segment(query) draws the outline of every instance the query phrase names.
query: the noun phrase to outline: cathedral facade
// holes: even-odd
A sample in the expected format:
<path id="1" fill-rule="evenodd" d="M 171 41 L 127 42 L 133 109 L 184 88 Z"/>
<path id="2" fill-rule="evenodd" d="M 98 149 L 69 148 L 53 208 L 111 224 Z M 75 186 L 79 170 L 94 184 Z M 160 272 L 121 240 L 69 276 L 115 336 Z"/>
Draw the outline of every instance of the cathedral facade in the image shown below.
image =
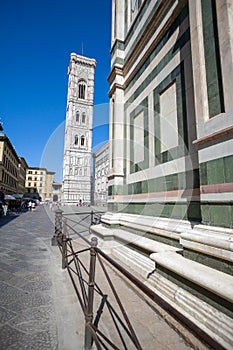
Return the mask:
<path id="1" fill-rule="evenodd" d="M 85 203 L 89 204 L 91 199 L 91 162 L 92 140 L 93 107 L 94 101 L 94 75 L 96 64 L 95 59 L 91 59 L 71 52 L 70 59 L 70 63 L 68 69 L 68 89 L 66 115 L 66 121 L 64 147 L 63 178 L 63 192 L 62 199 L 63 203 L 72 204 L 81 204 Z"/>
<path id="2" fill-rule="evenodd" d="M 232 349 L 233 339 L 233 259 L 231 242 L 233 242 L 233 103 L 232 95 L 233 69 L 233 11 L 232 0 L 217 0 L 112 0 L 112 26 L 111 67 L 108 79 L 110 86 L 110 136 L 108 188 L 108 212 L 101 216 L 101 224 L 91 227 L 91 231 L 104 241 L 100 244 L 133 273 L 139 275 L 143 283 L 196 326 L 204 335 L 213 349 Z"/>

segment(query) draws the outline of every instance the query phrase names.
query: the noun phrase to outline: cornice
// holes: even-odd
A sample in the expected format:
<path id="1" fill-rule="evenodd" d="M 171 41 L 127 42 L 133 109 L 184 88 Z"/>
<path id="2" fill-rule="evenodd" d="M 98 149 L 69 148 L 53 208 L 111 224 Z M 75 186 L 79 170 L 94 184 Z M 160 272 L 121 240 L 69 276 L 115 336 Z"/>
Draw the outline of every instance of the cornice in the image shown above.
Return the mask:
<path id="1" fill-rule="evenodd" d="M 130 55 L 125 58 L 125 63 L 123 67 L 113 66 L 110 74 L 108 78 L 108 83 L 112 84 L 117 74 L 125 77 L 129 72 L 132 66 L 139 56 L 151 38 L 169 9 L 176 0 L 161 0 L 161 2 L 150 21 L 147 25 L 141 36 L 138 40 L 137 43 L 130 53 Z M 133 70 L 125 81 L 123 85 L 115 84 L 112 86 L 109 92 L 109 96 L 111 96 L 116 87 L 120 88 L 125 89 L 140 68 L 148 58 L 161 39 L 172 24 L 174 20 L 182 10 L 185 6 L 187 4 L 187 0 L 178 0 L 178 3 L 172 14 L 158 35 L 153 42 L 150 47 L 145 53 L 140 61 L 136 65 Z M 117 42 L 115 41 L 111 51 L 112 52 Z M 125 44 L 127 37 L 126 35 L 126 40 L 121 44 Z"/>
<path id="2" fill-rule="evenodd" d="M 193 144 L 199 146 L 200 146 L 207 143 L 220 138 L 225 137 L 229 135 L 233 134 L 233 126 L 229 126 L 231 127 L 228 127 L 210 134 L 204 137 L 202 137 L 193 141 Z"/>
<path id="3" fill-rule="evenodd" d="M 133 64 L 137 59 L 154 34 L 162 20 L 165 16 L 175 1 L 176 0 L 163 0 L 158 7 L 150 21 L 147 25 L 141 36 L 129 56 L 125 58 L 125 63 L 123 69 L 124 77 L 128 74 Z M 177 5 L 172 14 L 163 27 L 149 48 L 145 53 L 142 58 L 135 67 L 133 71 L 130 75 L 125 82 L 125 86 L 129 85 L 128 84 L 139 69 L 148 58 L 153 51 L 176 18 L 185 6 L 187 4 L 187 0 L 179 0 Z"/>
<path id="4" fill-rule="evenodd" d="M 114 82 L 114 81 L 117 75 L 124 76 L 123 72 L 123 68 L 119 66 L 115 65 L 115 67 L 114 65 L 107 79 L 110 85 L 111 84 Z"/>

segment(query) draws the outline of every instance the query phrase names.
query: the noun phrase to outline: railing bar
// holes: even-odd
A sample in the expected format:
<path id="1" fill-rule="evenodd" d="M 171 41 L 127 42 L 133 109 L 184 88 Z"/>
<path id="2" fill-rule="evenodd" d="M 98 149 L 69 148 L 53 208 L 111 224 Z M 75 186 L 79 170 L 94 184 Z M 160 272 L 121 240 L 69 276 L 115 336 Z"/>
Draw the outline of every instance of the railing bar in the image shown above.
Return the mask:
<path id="1" fill-rule="evenodd" d="M 83 314 L 85 309 L 83 301 L 76 285 L 69 267 L 67 267 L 68 272 L 72 282 L 74 288 L 77 296 L 79 300 L 79 302 L 83 311 Z"/>
<path id="2" fill-rule="evenodd" d="M 74 255 L 85 252 L 89 250 L 90 250 L 89 246 L 88 248 L 85 248 L 81 250 L 79 250 L 76 252 L 74 252 Z"/>
<path id="3" fill-rule="evenodd" d="M 81 238 L 89 245 L 91 245 L 90 241 L 85 238 L 82 236 L 76 231 L 68 224 L 67 225 L 71 230 L 75 232 L 75 234 L 76 234 Z"/>
<path id="4" fill-rule="evenodd" d="M 84 229 L 80 232 L 78 233 L 82 233 L 86 231 L 89 231 L 89 224 L 88 226 L 82 225 L 79 226 L 84 227 Z M 75 230 L 77 225 L 79 224 L 73 226 L 73 230 Z"/>
<path id="5" fill-rule="evenodd" d="M 175 308 L 167 302 L 161 297 L 153 291 L 137 278 L 129 272 L 122 266 L 98 248 L 96 246 L 95 250 L 96 249 L 101 256 L 102 256 L 119 271 L 125 276 L 136 286 L 148 296 L 149 298 L 155 302 L 166 311 L 171 314 L 175 317 L 183 324 L 187 327 L 193 332 L 195 332 L 197 336 L 201 339 L 205 341 L 214 348 L 218 348 L 218 350 L 225 350 L 225 348 L 218 342 L 210 336 L 193 322 Z"/>
<path id="6" fill-rule="evenodd" d="M 89 225 L 79 225 L 86 228 L 89 228 Z M 74 227 L 69 225 L 70 228 L 74 230 Z M 76 226 L 80 223 L 75 222 L 75 224 L 78 224 L 76 225 L 74 226 Z M 69 221 L 71 221 L 70 219 Z"/>
<path id="7" fill-rule="evenodd" d="M 132 341 L 131 336 L 131 335 L 129 331 L 125 325 L 122 321 L 120 317 L 110 304 L 109 303 L 108 308 L 109 312 L 111 316 L 116 329 L 118 334 L 125 349 L 127 350 L 127 349 L 124 338 L 123 337 L 120 331 L 119 327 L 113 314 L 114 313 L 116 317 L 123 327 L 129 336 Z"/>
<path id="8" fill-rule="evenodd" d="M 79 282 L 83 297 L 84 302 L 85 300 L 86 291 L 85 286 L 86 284 L 87 286 L 87 282 L 82 276 L 81 274 L 81 277 L 76 269 L 76 271 L 72 268 L 69 266 L 69 268 L 73 273 L 74 274 L 78 277 Z M 85 302 L 85 306 L 86 306 L 86 302 Z"/>
<path id="9" fill-rule="evenodd" d="M 80 233 L 80 234 L 88 231 L 89 233 L 89 227 L 85 227 L 85 230 L 84 230 L 78 233 Z"/>
<path id="10" fill-rule="evenodd" d="M 110 279 L 108 274 L 100 257 L 99 254 L 97 254 L 98 259 L 103 270 L 114 295 L 119 306 L 127 324 L 130 330 L 132 340 L 137 347 L 137 349 L 142 350 L 142 349 L 136 335 L 130 322 L 126 312 L 115 289 L 111 280 Z M 98 253 L 99 251 L 101 250 L 96 247 L 95 248 Z"/>
<path id="11" fill-rule="evenodd" d="M 75 256 L 74 262 L 76 269 L 80 285 L 81 290 L 83 297 L 85 308 L 87 304 L 87 294 L 83 281 L 84 280 L 82 276 L 82 272 L 80 266 L 80 259 L 75 255 L 74 254 L 73 247 L 71 243 L 71 246 L 70 246 L 73 253 L 74 258 Z"/>
<path id="12" fill-rule="evenodd" d="M 77 224 L 82 222 L 86 219 L 87 219 L 89 215 L 85 216 L 85 217 L 80 219 L 78 222 L 75 220 L 69 218 L 68 220 L 71 222 L 76 223 Z"/>
<path id="13" fill-rule="evenodd" d="M 108 300 L 106 298 L 106 304 L 109 310 L 109 314 L 110 313 L 114 323 L 114 316 L 111 314 L 113 313 L 124 329 L 126 333 L 127 333 L 130 338 L 131 336 L 131 335 L 128 329 L 121 318 L 118 314 L 114 309 Z M 102 296 L 103 298 L 104 294 L 96 283 L 95 284 L 96 289 L 95 287 L 96 294 L 97 293 L 101 296 Z M 110 310 L 111 308 L 111 312 Z"/>
<path id="14" fill-rule="evenodd" d="M 114 316 L 112 315 L 113 312 L 115 316 L 121 324 L 124 329 L 130 338 L 131 338 L 131 334 L 121 318 L 114 309 L 108 300 L 107 298 L 106 300 L 106 304 L 108 308 L 114 323 Z M 95 291 L 100 295 L 101 295 L 103 298 L 104 294 L 96 282 L 95 283 Z M 83 268 L 86 273 L 89 274 L 88 271 L 80 259 L 80 264 Z M 84 281 L 86 284 L 88 283 L 84 280 Z M 112 311 L 112 313 L 110 312 Z M 111 311 L 110 310 L 111 308 Z"/>
<path id="15" fill-rule="evenodd" d="M 76 216 L 81 215 L 87 215 L 87 214 L 91 215 L 91 212 L 81 212 L 79 213 L 63 213 L 63 216 L 67 216 L 78 215 Z M 106 212 L 103 211 L 95 211 L 97 212 L 93 212 L 93 214 L 102 214 Z"/>
<path id="16" fill-rule="evenodd" d="M 87 325 L 86 325 L 91 332 L 92 333 L 92 337 L 94 338 L 95 343 L 97 347 L 97 350 L 102 350 L 102 347 L 100 346 L 100 342 L 95 330 L 89 322 Z"/>
<path id="17" fill-rule="evenodd" d="M 82 224 L 79 222 L 74 222 L 76 221 L 72 222 L 70 224 L 70 225 L 73 224 L 73 226 L 70 226 L 74 229 L 77 225 L 78 226 L 86 228 L 89 228 L 89 224 Z M 68 220 L 71 221 L 70 219 Z"/>
<path id="18" fill-rule="evenodd" d="M 117 323 L 114 317 L 113 312 L 115 313 L 118 319 L 124 328 L 126 328 L 125 330 L 128 331 L 127 329 L 124 324 L 119 317 L 116 312 L 113 308 L 109 302 L 107 306 L 112 319 L 119 336 L 126 350 L 127 350 L 126 345 Z M 105 293 L 102 297 L 101 303 L 96 313 L 96 316 L 94 321 L 93 324 L 96 328 L 98 328 L 99 320 L 101 319 L 101 315 L 103 312 L 104 305 L 107 303 L 107 296 Z M 128 334 L 130 333 L 128 332 L 127 332 Z M 96 289 L 95 290 L 97 293 Z"/>
<path id="19" fill-rule="evenodd" d="M 105 336 L 107 335 L 105 335 L 97 328 L 95 328 L 96 333 L 100 335 L 114 350 L 120 350 L 120 348 L 119 348 L 113 343 L 112 343 L 110 339 Z"/>
<path id="20" fill-rule="evenodd" d="M 74 274 L 77 276 L 78 276 L 77 270 L 76 272 L 72 267 L 69 266 L 70 269 L 73 273 Z M 83 278 L 82 280 L 84 285 L 88 285 L 88 282 Z"/>

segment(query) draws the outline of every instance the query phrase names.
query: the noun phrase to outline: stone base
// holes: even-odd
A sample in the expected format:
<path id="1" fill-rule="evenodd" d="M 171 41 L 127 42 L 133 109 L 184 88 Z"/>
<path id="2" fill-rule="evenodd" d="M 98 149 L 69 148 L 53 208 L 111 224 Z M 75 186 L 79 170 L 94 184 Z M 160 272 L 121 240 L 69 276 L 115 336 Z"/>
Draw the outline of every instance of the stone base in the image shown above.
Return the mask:
<path id="1" fill-rule="evenodd" d="M 193 224 L 187 221 L 141 216 L 131 214 L 107 213 L 102 216 L 102 224 L 91 227 L 92 233 L 100 238 L 100 247 L 115 257 L 131 270 L 137 273 L 147 286 L 194 323 L 203 331 L 225 349 L 232 349 L 233 339 L 233 278 L 231 274 L 232 255 L 233 230 Z M 182 255 L 186 249 L 191 249 L 194 255 L 201 252 L 206 258 L 205 264 L 189 259 Z M 208 257 L 217 259 L 215 268 L 208 266 Z M 218 270 L 221 261 L 225 264 L 227 273 Z M 164 239 L 171 240 L 173 245 L 163 243 Z"/>

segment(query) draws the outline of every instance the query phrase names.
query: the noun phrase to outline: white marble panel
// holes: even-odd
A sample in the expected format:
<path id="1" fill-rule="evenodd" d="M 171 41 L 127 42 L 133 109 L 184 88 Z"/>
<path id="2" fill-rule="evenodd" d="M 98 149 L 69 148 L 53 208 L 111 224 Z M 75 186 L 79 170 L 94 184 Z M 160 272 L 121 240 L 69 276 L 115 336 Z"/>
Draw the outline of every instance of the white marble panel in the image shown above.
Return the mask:
<path id="1" fill-rule="evenodd" d="M 161 148 L 161 152 L 171 149 L 178 146 L 178 132 L 177 115 L 177 111 L 176 88 L 176 84 L 175 82 L 160 95 L 160 114 Z"/>
<path id="2" fill-rule="evenodd" d="M 219 158 L 226 157 L 230 155 L 232 155 L 233 149 L 233 139 L 220 143 L 216 144 L 204 149 L 199 151 L 199 159 L 200 163 L 206 162 L 207 161 L 214 160 Z"/>
<path id="3" fill-rule="evenodd" d="M 135 164 L 140 162 L 144 160 L 144 119 L 143 112 L 142 112 L 137 116 L 135 117 L 134 122 L 134 162 Z"/>

